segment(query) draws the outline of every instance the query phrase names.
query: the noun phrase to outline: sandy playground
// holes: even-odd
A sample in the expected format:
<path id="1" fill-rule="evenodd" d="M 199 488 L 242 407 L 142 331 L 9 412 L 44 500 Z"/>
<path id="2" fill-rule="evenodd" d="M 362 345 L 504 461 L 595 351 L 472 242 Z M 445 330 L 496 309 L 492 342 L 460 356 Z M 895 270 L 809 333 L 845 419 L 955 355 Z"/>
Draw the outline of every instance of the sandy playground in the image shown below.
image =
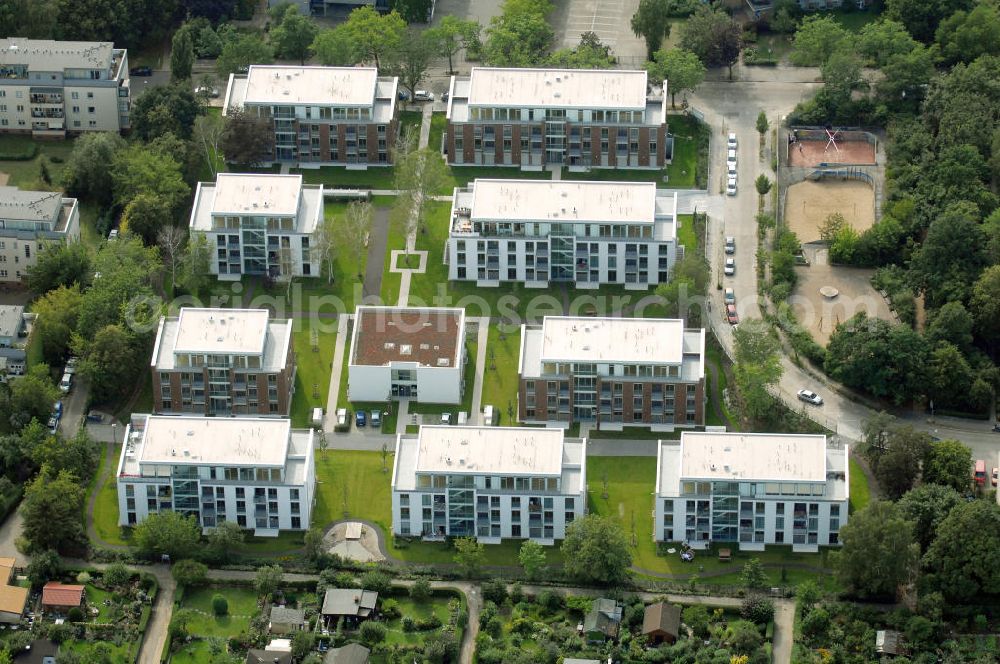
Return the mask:
<path id="1" fill-rule="evenodd" d="M 838 212 L 843 215 L 846 221 L 859 233 L 871 227 L 874 223 L 874 189 L 869 185 L 860 181 L 827 179 L 818 181 L 805 181 L 792 185 L 787 189 L 785 207 L 785 221 L 788 228 L 793 231 L 802 243 L 820 241 L 819 229 L 828 216 Z"/>
<path id="2" fill-rule="evenodd" d="M 853 141 L 837 140 L 837 148 L 828 145 L 828 140 L 800 140 L 788 145 L 788 163 L 792 166 L 812 167 L 821 164 L 844 164 L 867 165 L 876 163 L 875 145 L 866 141 Z"/>

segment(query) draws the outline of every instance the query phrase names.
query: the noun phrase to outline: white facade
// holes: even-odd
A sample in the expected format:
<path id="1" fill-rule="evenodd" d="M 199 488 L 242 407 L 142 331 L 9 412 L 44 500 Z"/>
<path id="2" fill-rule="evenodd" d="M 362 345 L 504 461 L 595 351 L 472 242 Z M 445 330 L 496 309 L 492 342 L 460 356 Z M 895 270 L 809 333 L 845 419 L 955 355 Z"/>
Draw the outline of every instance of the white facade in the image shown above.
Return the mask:
<path id="1" fill-rule="evenodd" d="M 554 282 L 572 284 L 577 288 L 597 288 L 606 284 L 615 284 L 640 291 L 668 281 L 677 256 L 677 194 L 657 194 L 655 183 L 477 179 L 469 188 L 454 190 L 446 258 L 450 280 L 473 281 L 481 287 L 513 282 L 544 289 Z"/>
<path id="2" fill-rule="evenodd" d="M 450 536 L 474 536 L 483 543 L 498 543 L 504 539 L 531 539 L 545 545 L 565 537 L 565 527 L 586 513 L 586 439 L 564 439 L 562 429 L 495 427 L 422 426 L 416 435 L 398 435 L 392 477 L 393 534 L 404 536 L 417 536 L 434 539 Z"/>
<path id="3" fill-rule="evenodd" d="M 360 306 L 355 312 L 348 367 L 348 391 L 351 402 L 382 402 L 399 399 L 409 399 L 424 403 L 458 404 L 462 402 L 464 366 L 468 359 L 465 350 L 465 312 L 460 308 Z"/>
<path id="4" fill-rule="evenodd" d="M 0 40 L 0 132 L 19 132 L 41 137 L 60 137 L 70 133 L 89 131 L 120 131 L 129 128 L 130 99 L 127 50 L 114 48 L 110 42 L 77 42 L 10 38 Z"/>
<path id="5" fill-rule="evenodd" d="M 303 185 L 302 175 L 243 174 L 219 173 L 216 182 L 203 182 L 198 184 L 190 220 L 190 231 L 205 234 L 213 256 L 210 262 L 211 273 L 223 280 L 238 280 L 243 275 L 266 275 L 278 279 L 319 275 L 322 256 L 312 249 L 311 240 L 324 215 L 323 185 Z"/>
<path id="6" fill-rule="evenodd" d="M 143 521 L 149 514 L 171 510 L 195 516 L 202 528 L 213 528 L 223 521 L 231 521 L 259 536 L 275 536 L 282 530 L 305 530 L 309 529 L 315 490 L 314 431 L 291 431 L 290 420 L 253 417 L 212 418 L 208 417 L 134 415 L 126 432 L 117 472 L 120 526 L 132 526 Z"/>
<path id="7" fill-rule="evenodd" d="M 36 263 L 38 252 L 49 242 L 76 242 L 80 235 L 80 221 L 78 201 L 74 198 L 66 198 L 57 192 L 22 191 L 14 187 L 0 186 L 0 282 L 20 282 L 26 278 L 28 268 Z"/>
<path id="8" fill-rule="evenodd" d="M 767 544 L 791 545 L 794 551 L 817 551 L 819 546 L 839 545 L 839 531 L 848 518 L 849 485 L 848 446 L 829 443 L 824 435 L 684 432 L 680 440 L 659 440 L 654 517 L 654 541 L 686 541 L 695 548 L 704 548 L 711 542 L 734 542 L 743 550 L 763 550 Z"/>

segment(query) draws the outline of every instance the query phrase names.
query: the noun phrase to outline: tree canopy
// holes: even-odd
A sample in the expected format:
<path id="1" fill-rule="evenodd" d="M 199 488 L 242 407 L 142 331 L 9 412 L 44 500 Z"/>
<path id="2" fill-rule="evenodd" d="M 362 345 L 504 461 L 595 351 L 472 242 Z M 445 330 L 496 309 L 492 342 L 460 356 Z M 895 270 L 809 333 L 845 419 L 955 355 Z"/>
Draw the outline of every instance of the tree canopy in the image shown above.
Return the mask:
<path id="1" fill-rule="evenodd" d="M 895 504 L 884 501 L 874 501 L 863 509 L 853 514 L 848 522 L 841 527 L 840 536 L 843 545 L 841 550 L 833 553 L 834 567 L 839 579 L 852 593 L 861 598 L 894 598 L 899 588 L 913 579 L 916 572 L 919 559 L 919 547 L 914 541 L 912 523 L 904 518 L 900 510 Z"/>
<path id="2" fill-rule="evenodd" d="M 618 522 L 613 519 L 592 514 L 574 520 L 566 529 L 566 534 L 561 547 L 565 560 L 564 569 L 568 575 L 585 582 L 607 585 L 618 585 L 624 583 L 628 577 L 632 559 L 625 535 Z"/>

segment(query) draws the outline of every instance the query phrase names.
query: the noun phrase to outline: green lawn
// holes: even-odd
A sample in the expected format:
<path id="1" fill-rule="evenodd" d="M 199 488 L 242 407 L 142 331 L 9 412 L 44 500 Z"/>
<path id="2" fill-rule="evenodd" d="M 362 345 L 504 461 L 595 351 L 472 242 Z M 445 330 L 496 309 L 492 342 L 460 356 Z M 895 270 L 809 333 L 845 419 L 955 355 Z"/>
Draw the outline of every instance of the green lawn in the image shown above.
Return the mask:
<path id="1" fill-rule="evenodd" d="M 701 243 L 696 233 L 693 214 L 678 214 L 677 239 L 679 244 L 685 247 L 685 251 L 697 253 Z"/>
<path id="2" fill-rule="evenodd" d="M 671 188 L 707 188 L 709 128 L 689 115 L 669 115 L 668 120 L 668 129 L 674 137 L 674 149 L 672 163 L 667 166 L 668 183 Z"/>
<path id="3" fill-rule="evenodd" d="M 37 145 L 38 153 L 33 159 L 25 161 L 0 161 L 0 171 L 9 175 L 8 185 L 29 189 L 46 189 L 55 190 L 60 188 L 62 165 L 54 162 L 53 158 L 63 160 L 71 153 L 74 143 L 73 139 L 58 141 L 34 141 L 29 136 L 17 135 L 1 135 L 0 140 L 0 153 L 20 152 L 33 143 Z M 47 161 L 52 184 L 49 185 L 41 181 L 39 164 L 44 157 Z"/>
<path id="4" fill-rule="evenodd" d="M 849 489 L 850 493 L 849 500 L 849 509 L 850 513 L 854 513 L 863 508 L 870 502 L 870 490 L 867 478 L 860 465 L 855 459 L 851 458 L 849 461 L 849 470 L 850 476 Z"/>
<path id="5" fill-rule="evenodd" d="M 101 465 L 96 473 L 98 478 L 109 466 L 111 471 L 106 480 L 98 489 L 94 510 L 94 527 L 100 539 L 108 544 L 117 545 L 127 545 L 128 541 L 123 538 L 121 529 L 118 524 L 119 510 L 115 472 L 120 456 L 121 445 L 115 446 L 113 455 L 103 455 L 104 446 L 102 443 L 102 454 Z"/>
<path id="6" fill-rule="evenodd" d="M 738 430 L 738 419 L 728 409 L 725 402 L 724 395 L 728 385 L 728 377 L 725 370 L 729 365 L 728 359 L 724 356 L 718 343 L 711 336 L 708 332 L 709 339 L 706 350 L 706 364 L 715 367 L 718 383 L 717 392 L 719 396 L 719 406 L 726 418 L 722 419 L 716 416 L 714 407 L 716 388 L 710 374 L 708 377 L 709 397 L 706 414 L 706 424 L 712 426 L 725 426 L 731 431 Z"/>
<path id="7" fill-rule="evenodd" d="M 878 20 L 879 14 L 875 10 L 857 11 L 848 8 L 843 9 L 830 12 L 833 19 L 849 32 L 858 32 L 867 24 Z"/>
<path id="8" fill-rule="evenodd" d="M 72 640 L 61 644 L 60 652 L 70 651 L 78 655 L 81 662 L 93 662 L 100 661 L 95 652 L 95 646 L 99 643 L 103 643 L 110 647 L 110 654 L 109 659 L 103 660 L 111 664 L 131 664 L 137 656 L 139 644 L 126 642 L 119 646 L 109 641 L 98 641 Z"/>
<path id="9" fill-rule="evenodd" d="M 403 111 L 399 113 L 400 129 L 400 135 L 403 136 L 405 131 L 410 131 L 415 140 L 419 138 L 419 133 L 422 121 L 422 112 L 418 111 Z"/>
<path id="10" fill-rule="evenodd" d="M 547 171 L 522 171 L 518 166 L 455 166 L 449 168 L 450 176 L 448 183 L 439 193 L 451 196 L 454 187 L 465 187 L 477 178 L 486 179 L 551 179 L 551 174 Z"/>
<path id="11" fill-rule="evenodd" d="M 481 403 L 483 407 L 493 404 L 497 417 L 497 424 L 506 426 L 516 425 L 518 384 L 519 383 L 518 368 L 521 335 L 519 329 L 504 333 L 495 325 L 491 325 L 488 334 L 486 362 L 484 373 Z M 508 410 L 513 407 L 513 418 L 509 417 Z"/>
<path id="12" fill-rule="evenodd" d="M 237 635 L 248 628 L 251 617 L 258 612 L 256 593 L 249 588 L 231 587 L 214 587 L 210 586 L 186 591 L 180 603 L 181 608 L 189 608 L 195 610 L 195 615 L 188 627 L 190 634 L 204 637 L 217 636 L 226 638 Z M 228 616 L 214 616 L 212 606 L 212 599 L 215 594 L 222 594 L 228 600 Z"/>
<path id="13" fill-rule="evenodd" d="M 198 639 L 185 644 L 180 649 L 171 656 L 170 660 L 171 664 L 210 664 L 213 660 L 210 647 L 210 642 L 205 639 Z"/>
<path id="14" fill-rule="evenodd" d="M 663 178 L 665 174 L 665 170 L 661 168 L 651 169 L 626 169 L 597 168 L 587 171 L 571 171 L 564 169 L 561 179 L 568 180 L 601 181 L 653 182 L 663 184 Z"/>
<path id="15" fill-rule="evenodd" d="M 339 166 L 324 166 L 319 168 L 299 169 L 291 169 L 291 173 L 302 173 L 304 183 L 321 184 L 331 188 L 364 188 L 390 190 L 394 188 L 394 168 L 387 166 L 372 166 L 365 170 L 349 170 L 345 167 Z"/>
<path id="16" fill-rule="evenodd" d="M 442 152 L 442 139 L 447 127 L 447 119 L 445 113 L 433 113 L 431 117 L 431 123 L 428 144 L 428 148 L 435 152 Z"/>
<path id="17" fill-rule="evenodd" d="M 417 602 L 404 595 L 399 595 L 392 598 L 398 602 L 401 615 L 400 619 L 394 619 L 386 622 L 388 633 L 385 643 L 390 644 L 421 644 L 428 635 L 441 630 L 440 629 L 423 631 L 404 631 L 402 627 L 402 617 L 408 616 L 416 620 L 425 620 L 436 614 L 442 624 L 447 624 L 450 614 L 448 607 L 448 603 L 451 598 L 443 596 L 433 596 L 424 602 Z"/>
<path id="18" fill-rule="evenodd" d="M 600 430 L 592 429 L 588 435 L 589 439 L 657 440 L 662 439 L 679 439 L 682 431 L 678 429 L 672 432 L 657 432 L 645 427 L 623 427 L 622 431 L 608 430 Z"/>
<path id="19" fill-rule="evenodd" d="M 326 408 L 333 359 L 336 341 L 336 333 L 316 330 L 314 335 L 314 328 L 307 319 L 296 319 L 293 325 L 293 341 L 296 354 L 296 369 L 295 390 L 291 406 L 292 427 L 307 427 L 311 425 L 310 419 L 312 409 L 318 407 Z M 328 325 L 332 325 L 334 321 L 324 321 Z"/>

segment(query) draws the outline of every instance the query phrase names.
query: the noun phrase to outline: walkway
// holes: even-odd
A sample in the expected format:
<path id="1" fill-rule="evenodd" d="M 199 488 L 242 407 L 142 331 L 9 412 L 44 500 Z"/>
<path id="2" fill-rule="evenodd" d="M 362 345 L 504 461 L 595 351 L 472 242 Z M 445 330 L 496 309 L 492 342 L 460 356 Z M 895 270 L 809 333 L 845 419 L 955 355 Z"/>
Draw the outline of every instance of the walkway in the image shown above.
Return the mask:
<path id="1" fill-rule="evenodd" d="M 344 314 L 338 317 L 338 327 L 334 353 L 331 370 L 331 377 L 324 419 L 324 431 L 331 432 L 335 430 L 337 406 L 338 402 L 341 376 L 343 369 L 343 362 L 345 350 L 347 343 L 350 315 Z"/>
<path id="2" fill-rule="evenodd" d="M 389 212 L 381 208 L 374 208 L 372 211 L 373 215 L 372 224 L 369 234 L 368 248 L 362 295 L 365 300 L 374 297 L 381 297 L 381 285 L 388 241 L 389 223 Z"/>
<path id="3" fill-rule="evenodd" d="M 478 425 L 483 424 L 481 420 L 482 404 L 482 391 L 484 379 L 489 326 L 489 317 L 481 317 L 468 320 L 475 320 L 478 324 L 477 349 L 475 375 L 469 421 L 470 425 Z"/>

